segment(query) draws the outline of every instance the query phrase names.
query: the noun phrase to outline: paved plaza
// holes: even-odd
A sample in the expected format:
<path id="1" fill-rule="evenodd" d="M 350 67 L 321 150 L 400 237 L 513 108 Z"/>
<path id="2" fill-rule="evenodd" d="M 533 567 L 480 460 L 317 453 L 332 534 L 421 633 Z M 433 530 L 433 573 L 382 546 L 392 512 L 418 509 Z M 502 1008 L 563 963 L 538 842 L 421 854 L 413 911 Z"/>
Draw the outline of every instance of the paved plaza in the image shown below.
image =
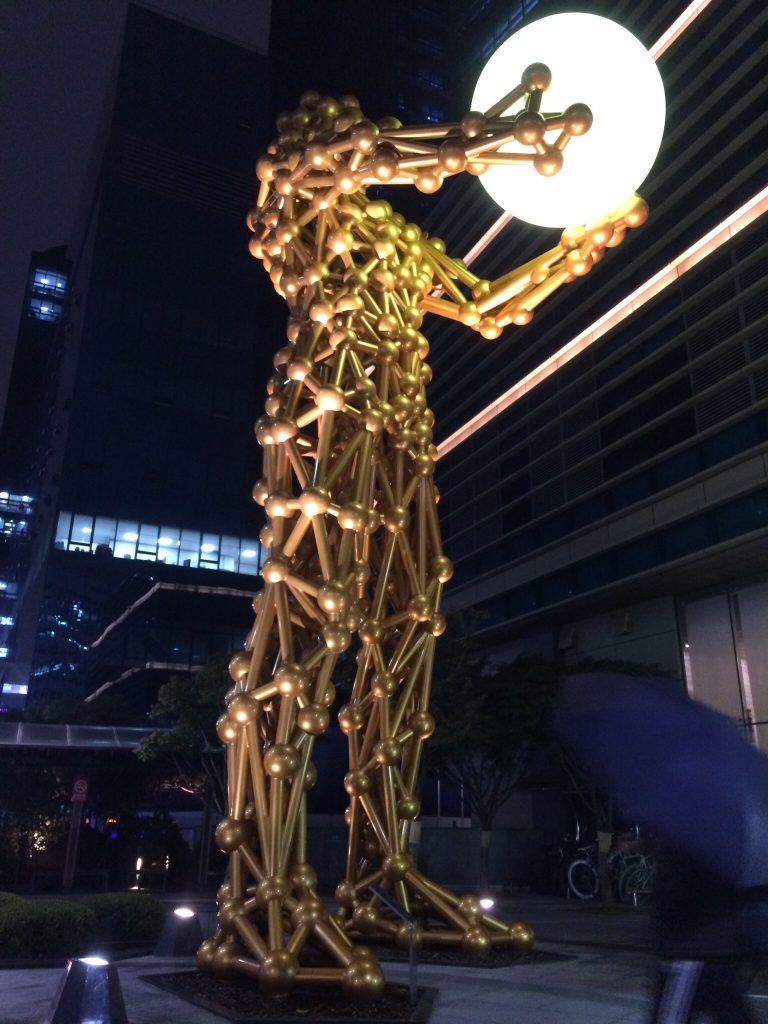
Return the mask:
<path id="1" fill-rule="evenodd" d="M 562 959 L 496 969 L 419 966 L 418 983 L 440 990 L 430 1019 L 435 1024 L 561 1024 L 647 1024 L 648 989 L 654 961 L 647 944 L 647 919 L 641 914 L 623 910 L 609 916 L 594 908 L 543 897 L 526 896 L 498 901 L 500 915 L 529 920 L 537 930 L 539 950 L 561 954 Z M 167 1024 L 177 1020 L 186 1024 L 221 1024 L 223 1018 L 197 1008 L 140 980 L 143 975 L 188 969 L 192 961 L 141 957 L 119 961 L 119 972 L 130 1024 Z M 60 967 L 29 970 L 0 970 L 0 1021 L 4 1024 L 42 1024 L 61 974 Z M 751 992 L 758 1018 L 768 1024 L 768 989 L 759 977 Z M 407 983 L 408 965 L 384 963 L 387 980 Z"/>

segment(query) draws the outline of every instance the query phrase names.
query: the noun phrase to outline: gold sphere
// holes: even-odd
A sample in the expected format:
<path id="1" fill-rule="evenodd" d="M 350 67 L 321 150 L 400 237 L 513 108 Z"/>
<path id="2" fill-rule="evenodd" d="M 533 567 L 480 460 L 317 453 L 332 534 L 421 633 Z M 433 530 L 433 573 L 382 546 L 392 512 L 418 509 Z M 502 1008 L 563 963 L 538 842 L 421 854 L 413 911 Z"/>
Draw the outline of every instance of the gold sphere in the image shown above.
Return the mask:
<path id="1" fill-rule="evenodd" d="M 575 103 L 566 108 L 564 112 L 565 130 L 570 136 L 580 136 L 588 132 L 592 125 L 593 121 L 593 116 L 591 110 L 586 104 L 580 103 Z"/>
<path id="2" fill-rule="evenodd" d="M 474 138 L 481 134 L 485 129 L 486 120 L 483 112 L 474 111 L 470 111 L 462 117 L 460 124 L 463 134 L 468 138 Z"/>
<path id="3" fill-rule="evenodd" d="M 513 948 L 521 952 L 528 952 L 533 946 L 535 937 L 533 929 L 525 922 L 518 921 L 513 923 L 509 926 L 508 932 Z"/>
<path id="4" fill-rule="evenodd" d="M 541 175 L 547 177 L 553 176 L 559 172 L 563 166 L 564 158 L 562 152 L 554 146 L 549 146 L 544 153 L 537 153 L 534 159 L 534 169 Z"/>
<path id="5" fill-rule="evenodd" d="M 340 411 L 344 409 L 345 405 L 345 396 L 343 391 L 339 386 L 328 384 L 318 389 L 315 398 L 315 402 L 319 409 L 324 412 L 333 411 Z"/>
<path id="6" fill-rule="evenodd" d="M 374 697 L 381 699 L 385 699 L 394 695 L 398 688 L 398 682 L 396 677 L 391 673 L 387 671 L 383 671 L 374 674 L 371 680 L 371 691 Z"/>
<path id="7" fill-rule="evenodd" d="M 281 557 L 273 557 L 268 559 L 263 563 L 262 570 L 262 574 L 266 582 L 271 583 L 276 583 L 284 581 L 290 575 L 290 566 L 287 560 Z"/>
<path id="8" fill-rule="evenodd" d="M 307 862 L 298 862 L 293 865 L 290 874 L 290 880 L 292 885 L 296 888 L 305 888 L 314 889 L 317 885 L 317 874 L 313 867 Z"/>
<path id="9" fill-rule="evenodd" d="M 470 925 L 465 931 L 462 937 L 461 942 L 462 949 L 468 954 L 480 957 L 488 956 L 491 950 L 491 941 L 490 936 L 486 929 L 478 925 Z"/>
<path id="10" fill-rule="evenodd" d="M 326 912 L 324 906 L 319 900 L 312 898 L 308 898 L 299 901 L 294 908 L 291 915 L 291 921 L 294 928 L 306 925 L 312 926 L 324 917 Z"/>
<path id="11" fill-rule="evenodd" d="M 356 904 L 357 896 L 354 886 L 349 881 L 342 881 L 337 886 L 335 890 L 335 898 L 340 907 L 350 909 Z"/>
<path id="12" fill-rule="evenodd" d="M 217 846 L 225 853 L 229 853 L 237 849 L 248 837 L 249 831 L 246 825 L 243 821 L 229 817 L 225 817 L 218 824 L 215 831 L 215 838 Z"/>
<path id="13" fill-rule="evenodd" d="M 231 720 L 228 714 L 222 714 L 217 720 L 216 727 L 217 737 L 225 744 L 236 742 L 239 736 L 239 729 L 236 723 Z"/>
<path id="14" fill-rule="evenodd" d="M 473 923 L 476 923 L 477 919 L 482 915 L 482 909 L 478 897 L 471 895 L 465 895 L 459 899 L 456 908 L 459 914 Z"/>
<path id="15" fill-rule="evenodd" d="M 228 666 L 229 676 L 236 682 L 240 682 L 247 676 L 251 662 L 251 652 L 244 650 L 236 653 L 231 659 Z"/>
<path id="16" fill-rule="evenodd" d="M 552 78 L 552 74 L 549 68 L 543 63 L 533 63 L 526 68 L 521 79 L 521 83 L 527 91 L 544 91 L 549 88 Z"/>
<path id="17" fill-rule="evenodd" d="M 434 732 L 436 723 L 434 717 L 430 712 L 423 710 L 412 712 L 408 719 L 408 725 L 418 739 L 428 739 Z"/>
<path id="18" fill-rule="evenodd" d="M 249 694 L 240 693 L 230 703 L 228 707 L 228 715 L 232 722 L 241 725 L 254 721 L 258 715 L 260 710 L 260 703 Z"/>
<path id="19" fill-rule="evenodd" d="M 199 947 L 196 954 L 196 963 L 199 970 L 204 971 L 210 971 L 213 967 L 214 958 L 216 949 L 215 943 L 210 938 L 203 941 Z"/>
<path id="20" fill-rule="evenodd" d="M 465 151 L 463 145 L 458 141 L 449 139 L 443 142 L 440 147 L 438 153 L 438 165 L 445 173 L 454 174 L 463 171 L 466 166 L 467 160 Z"/>
<path id="21" fill-rule="evenodd" d="M 398 798 L 396 806 L 399 818 L 406 820 L 414 820 L 419 816 L 420 808 L 420 801 L 414 796 L 410 794 L 404 794 Z"/>
<path id="22" fill-rule="evenodd" d="M 538 112 L 523 110 L 515 117 L 514 124 L 515 139 L 524 145 L 531 146 L 543 142 L 546 129 L 546 123 L 543 116 Z"/>
<path id="23" fill-rule="evenodd" d="M 327 512 L 331 502 L 330 495 L 324 490 L 309 486 L 303 491 L 299 498 L 299 505 L 302 513 L 311 518 L 316 516 L 325 514 Z"/>
<path id="24" fill-rule="evenodd" d="M 352 916 L 352 923 L 355 928 L 363 934 L 368 935 L 373 934 L 378 927 L 380 920 L 380 915 L 377 909 L 370 905 L 359 905 L 354 910 Z"/>
<path id="25" fill-rule="evenodd" d="M 329 712 L 323 705 L 315 703 L 310 703 L 298 711 L 296 721 L 297 727 L 303 731 L 311 735 L 321 735 L 327 730 L 329 723 Z"/>
<path id="26" fill-rule="evenodd" d="M 353 797 L 358 797 L 370 792 L 372 785 L 372 781 L 369 775 L 358 768 L 347 773 L 344 778 L 344 787 L 346 792 Z"/>
<path id="27" fill-rule="evenodd" d="M 390 766 L 396 765 L 400 763 L 402 756 L 402 745 L 395 737 L 390 737 L 379 741 L 374 745 L 373 754 L 376 761 L 380 764 Z"/>
<path id="28" fill-rule="evenodd" d="M 338 719 L 341 730 L 346 734 L 359 730 L 363 725 L 365 721 L 365 714 L 362 708 L 357 704 L 346 704 L 339 710 Z"/>
<path id="29" fill-rule="evenodd" d="M 264 994 L 270 996 L 283 995 L 290 991 L 294 984 L 298 968 L 298 963 L 296 957 L 285 949 L 270 950 L 262 963 L 258 975 L 259 987 Z"/>
<path id="30" fill-rule="evenodd" d="M 290 698 L 296 698 L 305 692 L 308 684 L 308 677 L 306 672 L 299 664 L 285 662 L 275 671 L 274 681 L 278 691 L 281 695 Z"/>
<path id="31" fill-rule="evenodd" d="M 322 628 L 322 632 L 324 640 L 329 651 L 336 654 L 341 653 L 348 649 L 351 639 L 350 635 L 345 625 L 339 623 L 331 622 L 325 624 Z"/>
<path id="32" fill-rule="evenodd" d="M 380 997 L 383 993 L 385 985 L 384 976 L 376 961 L 365 959 L 355 959 L 345 968 L 342 978 L 342 987 L 346 995 L 355 1002 L 364 1003 L 371 1003 Z"/>
<path id="33" fill-rule="evenodd" d="M 382 869 L 386 878 L 392 881 L 400 881 L 404 879 L 408 871 L 412 870 L 413 864 L 411 857 L 407 854 L 402 852 L 396 852 L 387 855 L 382 862 Z"/>
<path id="34" fill-rule="evenodd" d="M 358 533 L 365 529 L 366 522 L 366 510 L 364 506 L 357 502 L 348 502 L 340 507 L 338 514 L 338 522 L 342 529 L 348 529 Z"/>
<path id="35" fill-rule="evenodd" d="M 280 743 L 272 746 L 266 751 L 263 757 L 264 770 L 272 777 L 282 779 L 289 779 L 295 776 L 301 764 L 301 757 L 297 749 L 291 744 Z"/>

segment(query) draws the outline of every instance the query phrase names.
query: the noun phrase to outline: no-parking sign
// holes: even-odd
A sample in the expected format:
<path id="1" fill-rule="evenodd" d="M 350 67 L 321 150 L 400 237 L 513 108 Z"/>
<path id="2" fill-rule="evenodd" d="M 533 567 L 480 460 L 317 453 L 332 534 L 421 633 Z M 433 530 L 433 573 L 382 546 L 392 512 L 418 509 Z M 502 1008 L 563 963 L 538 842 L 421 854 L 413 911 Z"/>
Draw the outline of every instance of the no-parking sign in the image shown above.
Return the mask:
<path id="1" fill-rule="evenodd" d="M 88 780 L 84 778 L 76 778 L 73 784 L 71 798 L 71 802 L 85 802 L 88 794 Z"/>

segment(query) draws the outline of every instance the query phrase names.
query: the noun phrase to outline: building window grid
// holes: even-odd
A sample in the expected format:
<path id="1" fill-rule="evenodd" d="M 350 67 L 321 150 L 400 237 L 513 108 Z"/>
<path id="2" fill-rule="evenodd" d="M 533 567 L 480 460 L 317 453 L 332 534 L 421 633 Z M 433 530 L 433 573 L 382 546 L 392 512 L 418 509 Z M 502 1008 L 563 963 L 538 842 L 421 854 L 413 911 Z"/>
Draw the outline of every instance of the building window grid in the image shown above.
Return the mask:
<path id="1" fill-rule="evenodd" d="M 719 351 L 724 350 L 736 340 L 740 338 L 746 343 L 747 336 L 760 327 L 760 321 L 740 331 L 737 335 L 721 339 L 720 343 L 715 348 L 708 350 L 706 354 L 691 361 L 687 366 L 674 376 L 679 378 L 685 376 L 690 369 L 695 368 L 708 360 Z M 468 520 L 457 533 L 451 536 L 450 531 L 450 520 L 453 515 L 460 515 L 462 511 L 461 505 L 455 512 L 446 516 L 446 533 L 454 544 L 463 540 L 462 534 L 467 534 L 483 523 L 474 521 L 474 516 L 468 517 Z M 693 331 L 700 330 L 705 321 L 711 320 L 722 314 L 724 307 L 719 307 L 698 321 L 691 321 L 685 331 L 669 340 L 668 345 L 672 345 L 676 342 L 684 341 Z M 760 293 L 761 283 L 757 282 L 734 294 L 729 305 L 740 309 L 741 300 L 746 298 L 750 295 Z M 749 380 L 751 374 L 766 362 L 765 358 L 758 361 L 753 359 L 749 364 L 730 377 L 729 381 L 735 381 L 740 378 Z M 742 272 L 746 264 L 750 264 L 756 260 L 762 258 L 763 249 L 768 250 L 768 245 L 753 252 L 748 260 L 743 260 L 737 265 L 731 264 L 731 275 L 735 278 Z M 722 381 L 717 380 L 705 391 L 692 396 L 684 405 L 695 409 L 701 398 L 717 391 L 722 386 Z M 498 457 L 493 453 L 488 453 L 490 447 L 499 445 L 502 435 L 491 440 L 482 447 L 486 450 L 487 458 L 478 457 L 478 452 L 473 453 L 472 458 L 475 464 L 482 466 L 488 458 L 492 459 Z M 604 493 L 607 493 L 624 480 L 631 479 L 641 468 L 638 464 L 630 468 L 627 473 L 615 478 L 605 485 Z M 603 456 L 618 448 L 625 442 L 626 438 L 619 438 L 610 445 L 603 447 L 599 455 L 590 461 L 601 464 Z M 644 365 L 647 365 L 660 355 L 663 350 L 658 350 L 635 366 L 627 369 L 626 377 L 632 374 Z M 514 500 L 493 511 L 491 518 L 512 510 L 520 502 Z M 696 305 L 697 299 L 700 300 L 700 289 L 688 295 L 683 304 L 685 309 Z M 664 452 L 664 459 L 674 456 L 677 452 L 685 450 L 688 439 Z M 672 378 L 670 377 L 653 389 L 649 389 L 637 396 L 638 402 L 669 382 Z M 717 433 L 722 427 L 724 423 L 720 422 L 712 425 L 709 433 Z M 611 390 L 616 387 L 617 379 L 611 381 L 601 391 Z M 672 310 L 668 314 L 666 319 L 679 315 L 679 311 Z M 445 488 L 446 497 L 450 502 L 452 488 Z M 660 456 L 655 456 L 649 461 L 649 465 L 660 461 Z M 468 551 L 462 558 L 478 553 L 479 549 Z M 679 406 L 667 415 L 672 415 L 684 406 Z M 663 421 L 664 417 L 656 417 L 653 422 Z M 568 474 L 573 467 L 569 465 L 566 470 L 564 475 Z M 515 530 L 524 530 L 526 525 L 522 524 Z M 708 435 L 703 431 L 698 435 L 703 438 Z M 572 443 L 575 437 L 568 437 L 568 444 Z M 510 481 L 505 481 L 498 486 L 504 487 Z M 541 458 L 551 458 L 550 452 Z M 464 480 L 465 486 L 471 482 L 468 480 Z M 702 288 L 706 287 L 706 282 L 702 282 Z M 648 332 L 653 331 L 653 327 L 649 327 Z M 621 358 L 620 353 L 617 353 L 616 358 Z M 530 436 L 526 444 L 531 444 Z M 532 437 L 535 445 L 535 433 Z M 590 400 L 594 399 L 595 395 L 591 395 Z M 754 391 L 751 398 L 754 402 Z M 741 316 L 739 321 L 743 323 L 743 319 Z M 597 488 L 592 492 L 597 494 Z M 615 414 L 619 415 L 620 409 Z M 657 490 L 652 493 L 659 493 Z M 565 396 L 561 396 L 562 401 Z M 735 414 L 730 419 L 734 419 Z"/>
<path id="2" fill-rule="evenodd" d="M 562 603 L 572 597 L 625 581 L 649 571 L 694 556 L 705 547 L 723 543 L 764 529 L 768 524 L 768 489 L 762 489 L 721 504 L 699 515 L 671 524 L 655 534 L 616 547 L 478 603 L 477 608 L 489 612 L 492 622 L 482 628 L 484 632 L 520 618 L 531 612 Z M 461 583 L 451 593 L 461 590 Z"/>
<path id="3" fill-rule="evenodd" d="M 63 550 L 97 554 L 102 553 L 139 561 L 159 561 L 188 568 L 204 568 L 235 572 L 246 575 L 259 575 L 264 556 L 262 546 L 257 540 L 137 522 L 99 517 L 62 510 L 59 515 L 54 546 Z"/>
<path id="4" fill-rule="evenodd" d="M 725 307 L 720 306 L 699 320 L 690 319 L 684 331 L 668 339 L 664 348 L 652 349 L 647 357 L 636 364 L 627 368 L 625 372 L 583 398 L 576 406 L 568 403 L 568 392 L 580 382 L 575 381 L 559 395 L 559 408 L 555 399 L 550 400 L 553 408 L 544 419 L 549 421 L 567 407 L 569 415 L 620 385 L 622 377 L 626 380 L 651 364 L 676 343 L 685 343 L 692 333 L 706 326 L 706 322 L 715 322 L 725 311 Z M 651 341 L 664 330 L 668 323 L 686 312 L 701 299 L 700 292 L 707 287 L 705 278 L 699 290 L 688 295 L 677 309 L 670 310 L 660 323 L 649 325 L 646 331 L 636 336 L 635 349 L 643 343 L 643 333 L 646 341 Z M 495 458 L 495 453 L 488 450 L 504 442 L 504 433 L 519 428 L 519 423 L 514 423 L 499 431 L 498 435 L 459 460 L 448 470 L 452 474 L 460 470 L 462 462 L 466 462 L 466 468 L 483 465 L 491 458 Z M 680 377 L 690 370 L 694 370 L 733 342 L 740 340 L 740 335 L 750 333 L 761 325 L 757 323 L 745 328 L 736 335 L 721 339 L 719 344 L 700 356 L 693 358 L 675 376 Z M 762 293 L 760 281 L 734 294 L 727 309 L 737 309 L 743 324 L 742 301 Z M 761 258 L 764 250 L 768 254 L 768 243 L 759 250 L 752 253 L 751 257 L 730 268 L 734 278 L 749 264 Z M 599 419 L 601 427 L 610 419 L 630 410 L 620 405 L 611 415 Z M 534 446 L 536 442 L 536 432 L 532 432 L 522 444 Z M 638 402 L 652 393 L 654 389 L 649 389 L 634 397 Z M 611 362 L 617 362 L 624 356 L 622 350 L 617 350 Z M 444 495 L 450 500 L 452 487 L 444 485 Z M 656 390 L 672 380 L 671 376 L 655 386 Z M 569 444 L 576 440 L 577 435 L 571 435 L 566 439 Z M 756 361 L 752 360 L 745 372 L 755 368 Z M 586 432 L 594 428 L 594 423 L 585 428 Z M 610 450 L 608 445 L 602 451 Z"/>

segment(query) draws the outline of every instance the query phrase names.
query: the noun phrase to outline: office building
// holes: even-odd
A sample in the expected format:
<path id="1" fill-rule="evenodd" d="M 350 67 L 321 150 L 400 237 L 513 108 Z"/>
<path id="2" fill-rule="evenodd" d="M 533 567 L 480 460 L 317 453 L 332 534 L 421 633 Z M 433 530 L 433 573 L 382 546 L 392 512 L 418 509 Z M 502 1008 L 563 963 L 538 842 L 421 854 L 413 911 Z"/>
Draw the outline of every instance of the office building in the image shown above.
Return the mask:
<path id="1" fill-rule="evenodd" d="M 30 701 L 84 695 L 138 667 L 136 635 L 126 638 L 124 664 L 113 631 L 109 658 L 90 646 L 146 594 L 142 607 L 147 622 L 168 624 L 167 594 L 198 594 L 197 612 L 185 605 L 181 643 L 169 635 L 145 650 L 145 663 L 186 670 L 243 641 L 261 556 L 259 512 L 249 494 L 258 469 L 252 431 L 282 314 L 268 282 L 253 272 L 244 217 L 253 200 L 253 164 L 271 131 L 268 60 L 258 53 L 136 5 L 128 5 L 123 44 L 74 237 L 56 265 L 34 257 L 25 305 L 37 331 L 49 330 L 58 359 L 53 372 L 41 374 L 42 357 L 20 338 L 5 425 L 1 486 L 33 503 L 34 537 L 17 584 L 19 592 L 12 640 L 19 657 L 14 685 L 28 685 Z M 42 456 L 26 491 L 12 480 L 20 449 L 12 434 L 24 436 Z M 19 417 L 16 406 L 33 411 L 50 426 L 44 431 Z M 242 593 L 244 612 L 232 619 L 232 593 Z M 235 624 L 222 634 L 227 618 Z"/>
<path id="2" fill-rule="evenodd" d="M 768 741 L 768 664 L 765 623 L 768 618 L 768 232 L 766 228 L 768 115 L 761 73 L 768 37 L 768 10 L 756 0 L 727 3 L 605 3 L 597 11 L 614 17 L 637 34 L 658 60 L 667 96 L 667 125 L 658 161 L 640 191 L 650 204 L 651 218 L 586 278 L 567 285 L 538 310 L 530 326 L 507 329 L 498 342 L 484 342 L 458 325 L 435 324 L 429 332 L 434 379 L 430 397 L 437 415 L 442 522 L 456 572 L 446 596 L 450 610 L 480 609 L 486 643 L 502 660 L 527 650 L 558 656 L 566 667 L 587 657 L 641 661 L 684 676 L 691 692 L 744 723 L 754 740 Z M 500 216 L 477 181 L 467 180 L 448 186 L 424 226 L 446 240 L 449 253 L 462 257 Z M 473 255 L 473 271 L 492 280 L 549 247 L 557 234 L 512 222 Z M 675 34 L 668 31 L 686 10 L 691 16 Z M 534 15 L 551 13 L 551 5 L 541 2 Z"/>

